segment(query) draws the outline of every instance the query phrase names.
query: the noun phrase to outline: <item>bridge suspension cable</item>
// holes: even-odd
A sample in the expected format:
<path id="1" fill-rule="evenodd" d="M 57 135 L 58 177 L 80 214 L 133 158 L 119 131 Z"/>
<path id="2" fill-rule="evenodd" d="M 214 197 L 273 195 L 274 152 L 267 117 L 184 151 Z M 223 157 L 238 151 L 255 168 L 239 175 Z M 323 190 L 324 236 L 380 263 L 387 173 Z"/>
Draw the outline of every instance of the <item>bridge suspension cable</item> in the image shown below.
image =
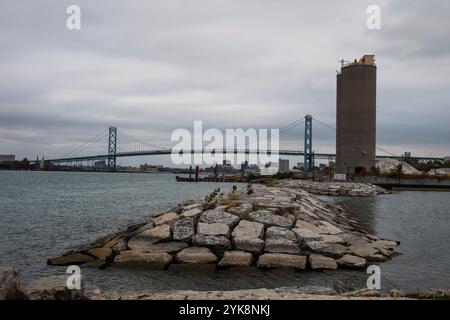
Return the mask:
<path id="1" fill-rule="evenodd" d="M 322 125 L 330 129 L 331 131 L 332 129 L 335 133 L 336 127 L 333 126 L 317 119 L 318 118 L 313 117 L 313 120 Z"/>
<path id="2" fill-rule="evenodd" d="M 118 139 L 118 153 L 137 152 L 143 152 L 151 150 L 168 150 L 171 148 L 164 147 L 146 142 L 140 139 L 134 137 L 122 130 L 119 130 Z"/>
<path id="3" fill-rule="evenodd" d="M 377 149 L 378 150 L 392 156 L 397 156 L 397 155 L 380 147 L 376 147 Z"/>
<path id="4" fill-rule="evenodd" d="M 77 147 L 68 153 L 67 153 L 60 158 L 67 158 L 72 157 L 87 149 L 88 147 L 92 145 L 96 142 L 99 142 L 100 138 L 104 138 L 106 137 L 108 132 L 107 130 L 103 130 L 87 142 Z"/>
<path id="5" fill-rule="evenodd" d="M 284 126 L 279 128 L 279 131 L 280 135 L 283 134 L 293 128 L 300 125 L 301 124 L 305 121 L 305 117 L 302 117 Z"/>

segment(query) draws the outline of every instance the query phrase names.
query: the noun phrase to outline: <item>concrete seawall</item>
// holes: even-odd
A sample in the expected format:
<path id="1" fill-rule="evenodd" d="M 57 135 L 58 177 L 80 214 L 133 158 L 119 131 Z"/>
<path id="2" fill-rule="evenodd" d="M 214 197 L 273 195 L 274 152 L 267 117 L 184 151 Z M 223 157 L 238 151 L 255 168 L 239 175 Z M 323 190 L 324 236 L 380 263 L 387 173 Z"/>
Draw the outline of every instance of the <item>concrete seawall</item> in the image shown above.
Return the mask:
<path id="1" fill-rule="evenodd" d="M 368 177 L 355 177 L 350 181 L 353 182 L 370 183 L 385 188 L 393 190 L 425 190 L 436 191 L 434 190 L 450 191 L 450 179 L 426 178 L 417 178 L 407 177 L 393 178 L 381 176 L 376 177 L 372 176 Z"/>

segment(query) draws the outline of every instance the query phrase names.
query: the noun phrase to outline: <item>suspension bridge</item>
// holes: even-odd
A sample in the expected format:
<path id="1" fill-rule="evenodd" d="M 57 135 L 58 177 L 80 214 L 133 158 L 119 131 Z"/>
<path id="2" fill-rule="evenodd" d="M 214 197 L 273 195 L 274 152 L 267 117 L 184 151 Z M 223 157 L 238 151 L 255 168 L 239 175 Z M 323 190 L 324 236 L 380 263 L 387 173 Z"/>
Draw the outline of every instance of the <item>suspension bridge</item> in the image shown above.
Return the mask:
<path id="1" fill-rule="evenodd" d="M 126 157 L 145 156 L 168 155 L 172 154 L 172 148 L 155 145 L 138 139 L 115 127 L 109 127 L 109 129 L 100 133 L 84 144 L 67 153 L 61 157 L 57 158 L 45 159 L 55 165 L 81 166 L 85 163 L 93 163 L 97 161 L 105 161 L 106 168 L 111 171 L 116 170 L 117 162 L 117 158 Z M 314 160 L 318 159 L 331 161 L 335 160 L 335 153 L 315 153 L 313 147 L 313 123 L 329 129 L 335 134 L 336 128 L 309 115 L 305 116 L 289 123 L 279 129 L 280 140 L 295 128 L 302 128 L 296 133 L 303 133 L 303 151 L 298 147 L 302 145 L 301 139 L 294 139 L 294 146 L 283 148 L 281 142 L 279 150 L 242 149 L 216 149 L 212 152 L 219 154 L 273 154 L 303 157 L 304 161 L 304 168 L 305 172 L 309 172 L 314 164 Z M 396 155 L 380 148 L 376 149 L 384 153 L 376 156 L 376 160 L 385 159 L 395 159 L 402 160 L 403 156 Z M 106 153 L 100 153 L 89 154 L 88 148 L 101 142 L 106 143 Z M 431 157 L 410 157 L 409 159 L 413 161 L 443 161 L 443 158 Z M 189 153 L 193 154 L 204 153 L 211 153 L 211 150 L 203 149 L 183 149 L 179 153 Z M 30 163 L 36 163 L 40 160 L 37 160 Z"/>

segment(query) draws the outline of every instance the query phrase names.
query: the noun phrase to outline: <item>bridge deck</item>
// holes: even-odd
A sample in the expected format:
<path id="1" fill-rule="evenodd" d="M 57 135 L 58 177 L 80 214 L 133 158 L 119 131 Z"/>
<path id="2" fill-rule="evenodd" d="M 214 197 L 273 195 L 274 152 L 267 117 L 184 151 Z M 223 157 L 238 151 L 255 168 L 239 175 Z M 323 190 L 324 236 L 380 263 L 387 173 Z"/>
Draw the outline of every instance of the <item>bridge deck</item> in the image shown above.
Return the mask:
<path id="1" fill-rule="evenodd" d="M 172 153 L 172 149 L 165 149 L 163 150 L 152 150 L 136 152 L 127 152 L 117 153 L 115 157 L 153 156 L 151 155 L 168 155 Z M 109 155 L 99 155 L 78 157 L 62 158 L 49 159 L 47 160 L 56 163 L 103 160 L 108 159 Z M 231 153 L 236 154 L 272 154 L 272 151 L 248 150 L 238 150 L 224 150 L 216 151 L 215 153 L 227 154 Z M 277 152 L 273 152 L 273 154 L 288 156 L 304 156 L 304 151 L 290 150 L 281 150 Z M 314 159 L 333 160 L 336 156 L 335 154 L 321 153 L 314 153 Z M 411 160 L 416 161 L 424 160 L 425 161 L 443 161 L 443 158 L 433 157 L 410 157 Z M 402 159 L 402 156 L 393 156 L 377 155 L 376 160 L 385 159 Z M 191 150 L 187 152 L 192 154 L 205 153 L 211 153 L 211 150 Z M 30 163 L 35 163 L 38 161 L 34 160 Z M 181 154 L 185 152 L 180 152 Z"/>

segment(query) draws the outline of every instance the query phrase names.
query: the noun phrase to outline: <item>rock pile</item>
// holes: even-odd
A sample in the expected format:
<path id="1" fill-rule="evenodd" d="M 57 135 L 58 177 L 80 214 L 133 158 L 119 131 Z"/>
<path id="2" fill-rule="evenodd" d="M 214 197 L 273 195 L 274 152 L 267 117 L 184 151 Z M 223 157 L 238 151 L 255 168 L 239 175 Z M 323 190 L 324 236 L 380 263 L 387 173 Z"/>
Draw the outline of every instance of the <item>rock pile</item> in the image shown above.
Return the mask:
<path id="1" fill-rule="evenodd" d="M 334 182 L 315 182 L 308 180 L 283 180 L 278 183 L 284 186 L 292 188 L 298 188 L 303 189 L 313 194 L 319 195 L 338 196 L 344 196 L 365 197 L 376 196 L 380 194 L 387 194 L 390 192 L 383 188 L 367 183 Z"/>
<path id="2" fill-rule="evenodd" d="M 69 252 L 62 256 L 48 259 L 48 263 L 52 265 L 87 264 L 101 267 L 136 267 L 164 269 L 170 267 L 192 267 L 208 265 L 215 268 L 250 266 L 254 265 L 261 268 L 272 268 L 287 267 L 301 270 L 308 268 L 315 270 L 346 268 L 362 268 L 366 266 L 367 261 L 385 261 L 394 255 L 394 248 L 398 242 L 378 238 L 365 232 L 350 218 L 342 207 L 323 202 L 315 196 L 293 185 L 292 180 L 274 187 L 255 186 L 250 190 L 237 190 L 226 195 L 217 195 L 210 201 L 178 206 L 171 211 L 160 214 L 147 223 L 134 226 L 122 232 L 102 238 L 90 246 Z"/>
<path id="3" fill-rule="evenodd" d="M 375 166 L 379 171 L 380 174 L 388 174 L 399 171 L 398 170 L 400 164 L 402 167 L 402 174 L 411 175 L 420 175 L 421 173 L 420 171 L 416 169 L 408 163 L 404 161 L 400 161 L 395 159 L 385 159 L 377 161 L 377 162 Z"/>
<path id="4" fill-rule="evenodd" d="M 21 288 L 21 283 L 19 271 L 17 268 L 9 267 L 4 267 L 0 266 L 0 300 L 17 300 L 26 299 L 26 295 Z"/>

